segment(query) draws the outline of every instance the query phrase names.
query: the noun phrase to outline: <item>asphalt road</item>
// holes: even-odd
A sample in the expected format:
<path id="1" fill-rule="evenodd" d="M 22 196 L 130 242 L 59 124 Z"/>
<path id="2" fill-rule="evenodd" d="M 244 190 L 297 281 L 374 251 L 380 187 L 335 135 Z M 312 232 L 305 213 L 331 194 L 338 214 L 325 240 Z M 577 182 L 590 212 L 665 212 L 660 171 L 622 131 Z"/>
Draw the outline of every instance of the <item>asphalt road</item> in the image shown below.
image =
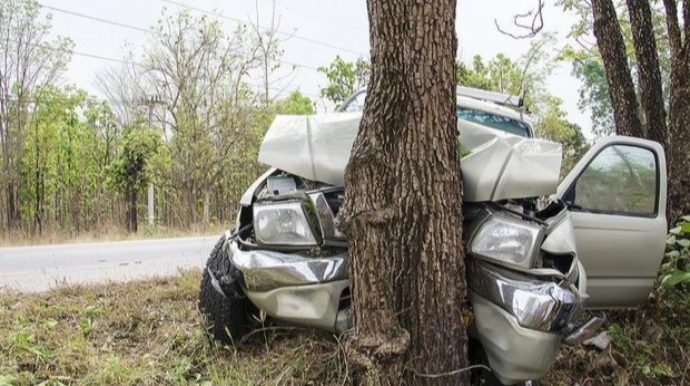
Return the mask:
<path id="1" fill-rule="evenodd" d="M 123 281 L 136 278 L 171 275 L 184 268 L 203 267 L 209 254 L 220 236 L 207 237 L 149 240 L 78 244 L 70 244 L 4 248 L 0 248 L 0 290 L 9 288 L 27 292 L 42 291 L 61 284 L 89 283 L 112 281 Z"/>

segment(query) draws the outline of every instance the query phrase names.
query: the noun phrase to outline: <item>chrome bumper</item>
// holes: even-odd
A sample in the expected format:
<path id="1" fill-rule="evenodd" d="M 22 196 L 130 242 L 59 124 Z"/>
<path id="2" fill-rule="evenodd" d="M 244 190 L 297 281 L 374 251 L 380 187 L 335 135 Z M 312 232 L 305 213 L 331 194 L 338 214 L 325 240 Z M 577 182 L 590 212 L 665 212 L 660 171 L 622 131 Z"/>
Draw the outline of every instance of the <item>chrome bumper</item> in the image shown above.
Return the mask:
<path id="1" fill-rule="evenodd" d="M 583 309 L 585 296 L 576 291 L 566 289 L 553 282 L 537 280 L 529 276 L 488 264 L 477 259 L 470 259 L 468 266 L 468 284 L 471 290 L 497 305 L 514 316 L 522 327 L 545 332 L 563 332 L 572 320 L 580 315 Z"/>
<path id="2" fill-rule="evenodd" d="M 259 292 L 275 290 L 276 288 L 320 284 L 348 279 L 347 254 L 339 254 L 329 257 L 309 257 L 295 253 L 285 253 L 263 250 L 254 250 L 244 251 L 239 249 L 237 242 L 231 241 L 225 244 L 232 263 L 243 275 L 243 286 L 246 291 Z"/>
<path id="3" fill-rule="evenodd" d="M 247 296 L 252 303 L 271 317 L 301 325 L 315 327 L 339 333 L 350 328 L 349 310 L 340 305 L 349 288 L 347 257 L 344 253 L 328 257 L 309 257 L 295 253 L 284 253 L 262 250 L 250 250 L 246 251 L 239 249 L 236 241 L 227 241 L 226 246 L 231 263 L 242 273 L 241 284 Z"/>
<path id="4" fill-rule="evenodd" d="M 591 330 L 592 324 L 586 324 L 579 333 L 573 333 L 565 339 L 572 320 L 578 317 L 584 298 L 578 292 L 563 288 L 552 282 L 539 280 L 474 259 L 468 260 L 470 299 L 476 316 L 472 334 L 481 341 L 496 376 L 506 384 L 517 383 L 542 377 L 548 370 L 562 344 L 579 341 L 583 332 Z M 342 306 L 343 297 L 349 287 L 347 257 L 345 253 L 327 257 L 310 257 L 296 253 L 284 253 L 262 250 L 241 250 L 235 241 L 227 241 L 226 246 L 231 262 L 242 274 L 241 284 L 251 302 L 272 317 L 305 326 L 311 326 L 340 333 L 350 327 L 349 309 Z M 586 288 L 584 272 L 580 272 L 580 288 Z"/>

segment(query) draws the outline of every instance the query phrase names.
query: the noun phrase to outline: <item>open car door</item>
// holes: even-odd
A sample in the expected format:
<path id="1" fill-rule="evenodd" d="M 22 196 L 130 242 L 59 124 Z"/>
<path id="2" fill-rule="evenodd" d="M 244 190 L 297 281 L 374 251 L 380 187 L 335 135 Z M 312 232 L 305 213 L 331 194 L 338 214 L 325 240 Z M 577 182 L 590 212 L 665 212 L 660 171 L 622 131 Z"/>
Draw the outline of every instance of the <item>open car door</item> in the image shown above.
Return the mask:
<path id="1" fill-rule="evenodd" d="M 664 252 L 667 231 L 666 208 L 666 163 L 663 148 L 658 143 L 633 137 L 615 136 L 601 141 L 590 149 L 559 186 L 557 194 L 569 207 L 575 229 L 578 254 L 588 276 L 588 292 L 590 296 L 587 308 L 635 307 L 644 302 L 653 287 Z"/>

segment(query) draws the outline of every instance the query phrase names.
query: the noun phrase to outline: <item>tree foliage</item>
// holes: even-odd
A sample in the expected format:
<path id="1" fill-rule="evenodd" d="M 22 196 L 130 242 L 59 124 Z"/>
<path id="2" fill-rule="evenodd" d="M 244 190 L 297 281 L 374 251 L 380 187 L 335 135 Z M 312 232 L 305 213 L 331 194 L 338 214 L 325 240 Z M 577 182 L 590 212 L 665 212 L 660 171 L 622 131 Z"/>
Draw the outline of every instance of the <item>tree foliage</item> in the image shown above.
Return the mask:
<path id="1" fill-rule="evenodd" d="M 282 53 L 276 44 L 270 44 L 271 53 L 257 46 L 266 37 L 265 28 L 260 37 L 243 28 L 227 31 L 219 21 L 209 17 L 195 17 L 185 11 L 177 13 L 164 12 L 156 28 L 158 32 L 142 48 L 146 54 L 142 59 L 127 53 L 127 62 L 99 73 L 96 82 L 108 101 L 101 101 L 74 86 L 59 86 L 58 79 L 68 62 L 71 43 L 65 38 L 50 39 L 50 16 L 42 18 L 39 5 L 32 0 L 9 0 L 0 2 L 0 54 L 5 60 L 0 65 L 0 122 L 3 165 L 0 177 L 3 188 L 0 198 L 3 231 L 39 234 L 46 231 L 77 233 L 124 225 L 134 231 L 147 202 L 140 190 L 151 182 L 155 185 L 156 218 L 161 226 L 187 227 L 195 223 L 230 222 L 235 218 L 235 204 L 246 187 L 266 169 L 256 161 L 261 139 L 276 114 L 309 114 L 314 112 L 312 101 L 299 92 L 290 93 L 285 99 L 267 98 L 249 83 L 264 70 L 265 53 L 275 62 Z"/>
<path id="2" fill-rule="evenodd" d="M 350 62 L 343 60 L 340 56 L 336 56 L 333 62 L 326 66 L 319 67 L 318 71 L 325 74 L 328 81 L 328 85 L 321 89 L 321 96 L 336 104 L 342 103 L 358 89 L 365 86 L 368 80 L 370 63 L 361 58 L 354 62 Z"/>

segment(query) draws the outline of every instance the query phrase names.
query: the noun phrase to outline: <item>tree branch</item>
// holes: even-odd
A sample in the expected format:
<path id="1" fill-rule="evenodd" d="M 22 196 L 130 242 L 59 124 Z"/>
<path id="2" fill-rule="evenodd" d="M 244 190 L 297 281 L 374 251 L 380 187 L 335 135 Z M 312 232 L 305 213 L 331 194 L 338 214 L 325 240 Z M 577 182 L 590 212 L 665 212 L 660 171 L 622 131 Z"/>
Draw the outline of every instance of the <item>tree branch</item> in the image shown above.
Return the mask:
<path id="1" fill-rule="evenodd" d="M 538 6 L 536 10 L 532 10 L 524 13 L 515 15 L 513 18 L 513 24 L 520 30 L 526 30 L 527 32 L 523 34 L 509 32 L 501 28 L 497 19 L 494 19 L 495 26 L 500 33 L 511 37 L 514 39 L 527 39 L 535 37 L 544 27 L 543 10 L 545 5 L 543 0 L 538 0 Z M 530 24 L 524 24 L 521 20 L 529 18 L 532 19 Z"/>

